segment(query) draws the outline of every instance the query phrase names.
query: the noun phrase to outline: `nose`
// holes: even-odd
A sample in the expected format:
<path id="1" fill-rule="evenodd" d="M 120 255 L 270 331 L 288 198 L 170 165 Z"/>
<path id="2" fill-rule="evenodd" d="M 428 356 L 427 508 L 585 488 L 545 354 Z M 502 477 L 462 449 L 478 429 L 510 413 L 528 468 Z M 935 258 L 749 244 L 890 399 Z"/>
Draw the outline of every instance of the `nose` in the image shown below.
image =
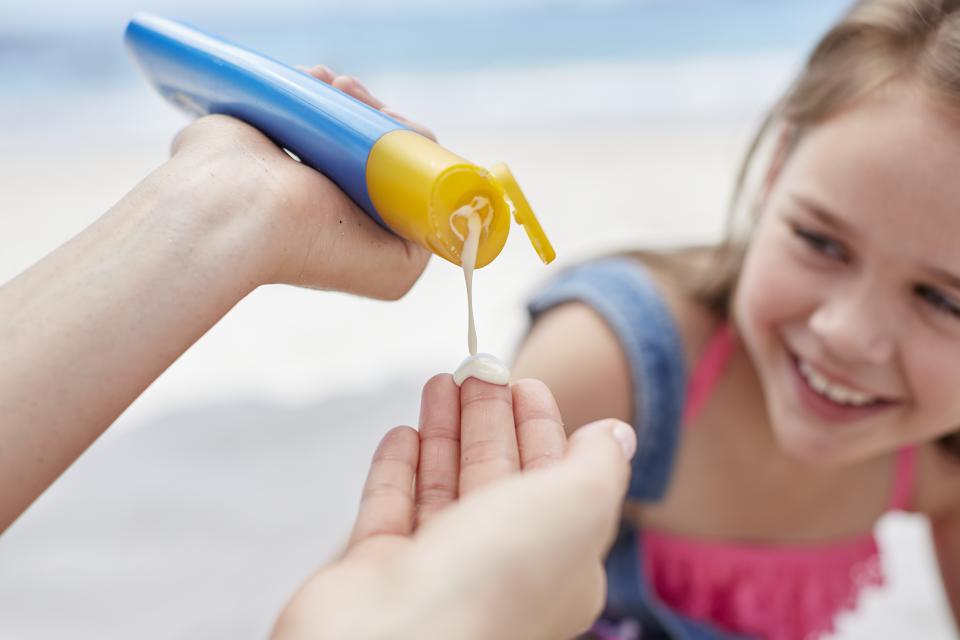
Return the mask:
<path id="1" fill-rule="evenodd" d="M 891 305 L 884 304 L 880 296 L 866 285 L 855 290 L 838 291 L 820 305 L 810 318 L 809 325 L 812 331 L 821 341 L 826 350 L 839 361 L 852 364 L 884 364 L 893 356 L 895 342 L 892 328 L 895 324 L 893 309 Z"/>

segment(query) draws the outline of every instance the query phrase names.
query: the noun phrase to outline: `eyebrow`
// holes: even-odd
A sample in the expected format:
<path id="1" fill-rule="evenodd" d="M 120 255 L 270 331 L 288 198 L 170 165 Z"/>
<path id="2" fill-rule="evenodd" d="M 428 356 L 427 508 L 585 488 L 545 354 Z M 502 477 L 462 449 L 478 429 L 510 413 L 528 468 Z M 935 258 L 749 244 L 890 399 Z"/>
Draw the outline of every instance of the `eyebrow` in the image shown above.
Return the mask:
<path id="1" fill-rule="evenodd" d="M 820 205 L 805 197 L 795 194 L 791 194 L 792 199 L 824 224 L 834 229 L 852 236 L 858 235 L 855 230 L 838 216 L 832 213 Z"/>
<path id="2" fill-rule="evenodd" d="M 960 277 L 942 269 L 925 265 L 924 270 L 934 278 L 939 280 L 948 285 L 949 287 L 960 291 Z"/>
<path id="3" fill-rule="evenodd" d="M 809 212 L 824 224 L 842 232 L 855 236 L 856 232 L 852 227 L 837 216 L 816 203 L 802 196 L 795 194 L 790 194 L 794 201 Z M 933 278 L 940 281 L 949 287 L 960 291 L 960 276 L 940 268 L 922 264 L 922 270 Z"/>

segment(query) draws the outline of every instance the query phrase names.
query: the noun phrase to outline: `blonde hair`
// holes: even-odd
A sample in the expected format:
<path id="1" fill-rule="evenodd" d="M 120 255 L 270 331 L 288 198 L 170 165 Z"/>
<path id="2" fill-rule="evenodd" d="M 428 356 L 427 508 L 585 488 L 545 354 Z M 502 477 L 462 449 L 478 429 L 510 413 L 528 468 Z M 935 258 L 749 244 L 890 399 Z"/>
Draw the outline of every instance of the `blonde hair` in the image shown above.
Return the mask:
<path id="1" fill-rule="evenodd" d="M 734 192 L 729 207 L 726 238 L 717 246 L 688 248 L 665 252 L 641 251 L 633 254 L 651 267 L 667 270 L 682 288 L 722 319 L 729 319 L 731 302 L 740 274 L 747 245 L 759 212 L 760 202 L 753 184 L 766 178 L 771 162 L 784 162 L 807 130 L 876 91 L 897 82 L 904 82 L 960 118 L 960 0 L 860 0 L 816 45 L 799 76 L 770 111 L 752 141 L 737 176 Z M 960 461 L 960 431 L 939 438 L 936 445 L 956 461 Z"/>
<path id="2" fill-rule="evenodd" d="M 893 83 L 905 81 L 960 116 L 960 0 L 860 0 L 822 38 L 811 53 L 803 69 L 782 98 L 774 105 L 753 139 L 739 171 L 729 208 L 726 239 L 718 245 L 709 249 L 712 255 L 707 268 L 694 270 L 668 258 L 682 273 L 681 279 L 698 299 L 721 317 L 728 316 L 732 295 L 741 270 L 746 247 L 758 214 L 758 199 L 752 184 L 767 174 L 757 166 L 785 160 L 807 130 L 876 91 Z M 673 255 L 678 258 L 690 251 L 684 250 Z"/>

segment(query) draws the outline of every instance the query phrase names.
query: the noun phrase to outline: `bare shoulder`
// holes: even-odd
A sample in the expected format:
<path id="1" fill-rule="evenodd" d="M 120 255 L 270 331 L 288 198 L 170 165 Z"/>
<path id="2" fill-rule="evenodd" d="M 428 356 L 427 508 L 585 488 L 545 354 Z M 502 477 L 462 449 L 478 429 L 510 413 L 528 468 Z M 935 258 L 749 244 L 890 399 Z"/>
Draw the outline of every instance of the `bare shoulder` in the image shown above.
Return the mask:
<path id="1" fill-rule="evenodd" d="M 960 517 L 960 455 L 946 451 L 937 443 L 928 443 L 918 447 L 914 504 L 917 511 L 926 514 L 932 519 Z"/>
<path id="2" fill-rule="evenodd" d="M 522 343 L 516 357 L 513 369 L 515 378 L 532 377 L 543 380 L 554 392 L 569 432 L 588 422 L 609 416 L 630 422 L 633 412 L 632 383 L 629 364 L 616 334 L 600 314 L 585 304 L 573 302 L 558 306 L 539 316 Z M 685 293 L 679 282 L 665 271 L 647 266 L 648 271 L 674 319 L 684 345 L 687 364 L 697 355 L 715 323 L 711 313 Z"/>
<path id="3" fill-rule="evenodd" d="M 534 378 L 542 380 L 552 391 L 556 399 L 568 433 L 589 422 L 608 417 L 629 421 L 632 416 L 629 366 L 616 335 L 599 314 L 586 304 L 574 302 L 560 305 L 540 315 L 521 344 L 512 367 L 513 379 Z"/>

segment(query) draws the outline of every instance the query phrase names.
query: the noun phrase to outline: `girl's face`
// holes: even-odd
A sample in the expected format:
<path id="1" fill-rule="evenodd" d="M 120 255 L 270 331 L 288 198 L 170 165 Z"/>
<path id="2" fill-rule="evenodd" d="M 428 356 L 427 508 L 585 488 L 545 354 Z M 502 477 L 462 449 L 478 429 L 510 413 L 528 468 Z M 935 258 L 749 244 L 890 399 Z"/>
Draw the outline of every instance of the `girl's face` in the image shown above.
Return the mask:
<path id="1" fill-rule="evenodd" d="M 927 441 L 960 428 L 960 124 L 917 96 L 906 92 L 881 96 L 840 114 L 807 131 L 778 175 L 773 177 L 733 300 L 734 321 L 760 377 L 776 439 L 789 453 L 806 460 L 827 463 L 855 461 L 914 442 Z"/>

